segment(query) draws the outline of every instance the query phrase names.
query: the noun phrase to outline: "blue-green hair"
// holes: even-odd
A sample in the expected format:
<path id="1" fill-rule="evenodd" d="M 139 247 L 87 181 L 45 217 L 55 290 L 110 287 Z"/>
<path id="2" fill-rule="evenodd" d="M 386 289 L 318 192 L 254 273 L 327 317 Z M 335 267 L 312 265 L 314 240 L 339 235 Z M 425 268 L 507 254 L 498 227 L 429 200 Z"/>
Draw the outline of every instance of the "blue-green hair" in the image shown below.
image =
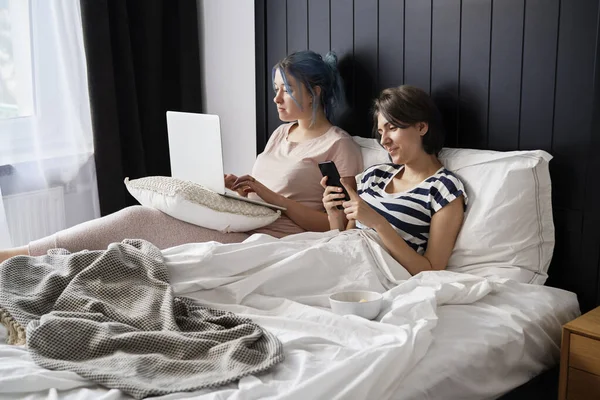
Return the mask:
<path id="1" fill-rule="evenodd" d="M 328 52 L 324 57 L 313 51 L 308 50 L 295 52 L 289 55 L 275 65 L 272 70 L 272 82 L 274 86 L 275 75 L 278 70 L 281 75 L 286 89 L 289 93 L 295 103 L 302 109 L 300 102 L 303 99 L 298 99 L 293 95 L 288 83 L 287 74 L 291 75 L 297 82 L 303 84 L 314 99 L 318 99 L 314 88 L 317 86 L 321 87 L 320 101 L 313 101 L 312 106 L 312 114 L 311 125 L 314 124 L 319 105 L 323 107 L 326 118 L 332 123 L 335 123 L 336 113 L 342 110 L 344 103 L 344 94 L 343 83 L 337 67 L 337 56 L 332 52 Z"/>

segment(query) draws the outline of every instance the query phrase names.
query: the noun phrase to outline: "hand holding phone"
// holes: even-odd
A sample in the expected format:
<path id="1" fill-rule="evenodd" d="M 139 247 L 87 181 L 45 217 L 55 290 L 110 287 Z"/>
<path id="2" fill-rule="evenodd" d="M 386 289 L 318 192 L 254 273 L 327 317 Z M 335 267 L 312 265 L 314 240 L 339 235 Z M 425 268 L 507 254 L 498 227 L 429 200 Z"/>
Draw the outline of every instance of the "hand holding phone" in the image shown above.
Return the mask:
<path id="1" fill-rule="evenodd" d="M 333 161 L 326 161 L 318 164 L 322 175 L 327 177 L 327 186 L 333 186 L 342 188 L 343 192 L 345 196 L 343 201 L 349 201 L 350 198 L 345 188 L 343 187 L 339 173 Z M 337 206 L 338 209 L 343 209 L 343 206 Z"/>

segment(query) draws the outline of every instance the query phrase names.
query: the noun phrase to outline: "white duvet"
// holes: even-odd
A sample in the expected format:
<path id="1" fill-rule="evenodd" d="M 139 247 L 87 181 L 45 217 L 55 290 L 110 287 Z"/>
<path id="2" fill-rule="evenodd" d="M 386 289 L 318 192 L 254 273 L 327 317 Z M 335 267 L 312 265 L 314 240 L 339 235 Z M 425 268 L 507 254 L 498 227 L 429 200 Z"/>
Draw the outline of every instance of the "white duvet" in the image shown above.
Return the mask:
<path id="1" fill-rule="evenodd" d="M 163 251 L 176 295 L 191 297 L 204 304 L 247 316 L 279 337 L 284 347 L 286 360 L 264 375 L 247 377 L 234 384 L 215 389 L 164 396 L 160 398 L 229 399 L 476 399 L 493 398 L 522 383 L 557 361 L 560 336 L 560 325 L 578 315 L 576 295 L 561 290 L 498 279 L 489 279 L 445 271 L 424 273 L 412 277 L 380 247 L 375 237 L 364 231 L 353 230 L 339 234 L 332 232 L 322 234 L 306 233 L 278 240 L 264 235 L 254 235 L 242 244 L 219 245 L 214 243 L 188 244 Z M 100 387 L 72 373 L 49 371 L 34 365 L 25 349 L 4 345 L 0 349 L 0 398 L 127 399 L 121 392 Z M 349 289 L 373 290 L 384 293 L 384 306 L 376 322 L 353 316 L 338 316 L 329 311 L 328 294 Z"/>

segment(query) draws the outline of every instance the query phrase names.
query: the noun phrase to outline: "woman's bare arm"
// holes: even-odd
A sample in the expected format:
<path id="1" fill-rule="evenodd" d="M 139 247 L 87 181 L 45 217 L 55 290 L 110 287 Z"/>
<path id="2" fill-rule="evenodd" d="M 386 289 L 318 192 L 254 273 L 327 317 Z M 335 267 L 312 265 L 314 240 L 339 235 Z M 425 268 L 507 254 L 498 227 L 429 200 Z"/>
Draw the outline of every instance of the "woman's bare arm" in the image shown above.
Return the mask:
<path id="1" fill-rule="evenodd" d="M 375 227 L 375 229 L 380 237 L 389 253 L 405 268 L 413 275 L 423 271 L 434 270 L 442 270 L 446 268 L 449 259 L 451 255 L 464 218 L 464 200 L 461 196 L 448 204 L 440 210 L 432 217 L 427 248 L 424 255 L 420 255 L 405 242 L 389 223 L 381 224 Z"/>

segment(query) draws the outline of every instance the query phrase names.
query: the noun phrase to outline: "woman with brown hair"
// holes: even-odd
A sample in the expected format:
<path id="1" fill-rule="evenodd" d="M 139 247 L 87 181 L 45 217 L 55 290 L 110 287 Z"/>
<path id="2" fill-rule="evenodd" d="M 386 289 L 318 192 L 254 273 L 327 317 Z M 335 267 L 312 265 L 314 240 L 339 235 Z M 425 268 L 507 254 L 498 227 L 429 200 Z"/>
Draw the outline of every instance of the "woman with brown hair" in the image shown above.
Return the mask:
<path id="1" fill-rule="evenodd" d="M 413 275 L 423 271 L 445 269 L 462 225 L 467 198 L 463 184 L 455 175 L 444 167 L 437 157 L 442 147 L 444 137 L 437 108 L 429 96 L 420 89 L 407 85 L 383 90 L 374 103 L 374 129 L 382 145 L 389 153 L 392 163 L 372 166 L 356 177 L 357 191 L 353 189 L 351 182 L 343 182 L 350 195 L 350 201 L 339 200 L 345 196 L 339 188 L 326 186 L 326 177 L 320 182 L 325 188 L 323 203 L 328 215 L 331 229 L 371 229 L 376 232 L 386 250 L 409 272 Z M 343 210 L 338 209 L 339 204 L 343 206 Z"/>

